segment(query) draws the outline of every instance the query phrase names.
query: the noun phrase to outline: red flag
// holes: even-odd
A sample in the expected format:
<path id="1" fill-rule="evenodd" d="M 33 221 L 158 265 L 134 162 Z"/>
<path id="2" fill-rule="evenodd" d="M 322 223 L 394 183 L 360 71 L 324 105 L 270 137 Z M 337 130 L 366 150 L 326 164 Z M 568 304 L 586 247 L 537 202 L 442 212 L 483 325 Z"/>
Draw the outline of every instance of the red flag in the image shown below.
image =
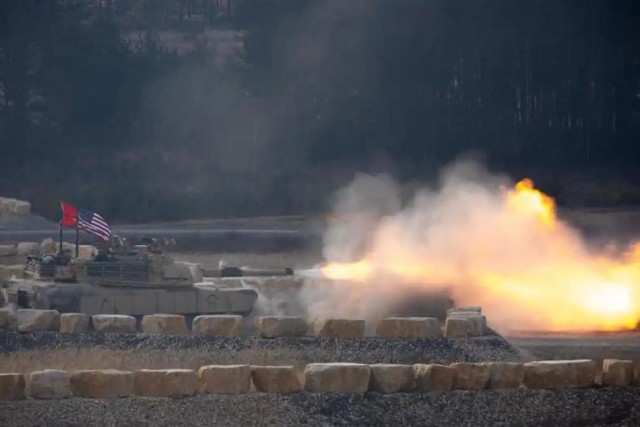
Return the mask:
<path id="1" fill-rule="evenodd" d="M 68 203 L 61 200 L 60 202 L 63 216 L 60 222 L 60 227 L 76 227 L 77 225 L 78 209 L 72 205 Z"/>

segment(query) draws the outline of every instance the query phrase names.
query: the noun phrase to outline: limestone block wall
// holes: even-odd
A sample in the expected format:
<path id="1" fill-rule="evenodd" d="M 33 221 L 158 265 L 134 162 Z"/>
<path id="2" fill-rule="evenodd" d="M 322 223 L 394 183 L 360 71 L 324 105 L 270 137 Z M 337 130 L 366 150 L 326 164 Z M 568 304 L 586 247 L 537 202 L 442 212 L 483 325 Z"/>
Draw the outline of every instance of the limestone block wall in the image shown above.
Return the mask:
<path id="1" fill-rule="evenodd" d="M 35 371 L 29 374 L 30 381 L 28 387 L 22 373 L 0 373 L 0 400 L 47 399 L 63 399 L 73 397 L 108 399 L 138 396 L 153 398 L 182 398 L 198 394 L 233 394 L 256 393 L 286 394 L 295 393 L 330 393 L 347 394 L 415 392 L 419 393 L 446 392 L 457 390 L 472 390 L 547 389 L 566 389 L 600 387 L 640 386 L 640 361 L 606 359 L 603 363 L 601 377 L 596 374 L 596 363 L 591 360 L 570 360 L 538 361 L 526 363 L 454 363 L 449 365 L 427 364 L 403 365 L 398 364 L 310 363 L 299 373 L 294 366 L 207 365 L 196 370 L 184 369 L 144 369 L 132 372 L 110 369 L 74 371 L 51 370 Z"/>
<path id="2" fill-rule="evenodd" d="M 198 315 L 188 325 L 185 316 L 174 314 L 154 314 L 142 316 L 140 323 L 135 317 L 123 314 L 102 314 L 90 316 L 82 313 L 59 313 L 54 310 L 17 309 L 19 332 L 46 331 L 58 331 L 62 333 L 81 333 L 92 332 L 129 334 L 138 333 L 149 334 L 180 335 L 189 334 L 207 336 L 242 336 L 247 335 L 243 316 L 238 315 Z M 375 337 L 386 339 L 446 339 L 466 338 L 481 335 L 484 331 L 485 318 L 473 314 L 466 314 L 459 317 L 448 317 L 444 326 L 435 318 L 427 317 L 393 317 L 380 319 L 375 326 Z M 308 323 L 303 317 L 285 316 L 266 316 L 255 318 L 255 335 L 267 339 L 282 337 L 312 336 L 331 339 L 361 339 L 365 337 L 366 323 L 364 319 L 342 319 L 338 318 L 318 319 Z M 13 313 L 7 310 L 0 309 L 0 329 L 9 328 L 12 323 L 9 318 Z M 5 266 L 0 266 L 0 278 L 7 275 L 16 273 Z"/>

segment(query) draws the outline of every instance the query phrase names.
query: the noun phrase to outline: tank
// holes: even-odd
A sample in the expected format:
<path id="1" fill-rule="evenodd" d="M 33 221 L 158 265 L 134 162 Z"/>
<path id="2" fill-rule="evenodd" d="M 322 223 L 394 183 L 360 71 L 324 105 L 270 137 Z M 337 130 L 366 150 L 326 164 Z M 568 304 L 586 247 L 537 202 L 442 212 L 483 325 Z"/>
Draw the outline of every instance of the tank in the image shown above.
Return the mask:
<path id="1" fill-rule="evenodd" d="M 305 276 L 297 276 L 291 268 L 276 269 L 240 267 L 204 268 L 200 264 L 178 261 L 151 245 L 132 250 L 104 251 L 89 258 L 72 258 L 69 252 L 56 255 L 29 256 L 21 278 L 11 278 L 3 284 L 0 300 L 20 308 L 53 309 L 63 313 L 68 312 L 89 314 L 126 314 L 138 317 L 149 314 L 182 314 L 189 318 L 201 314 L 275 315 L 308 315 L 308 304 L 297 297 L 305 282 Z M 448 292 L 417 292 L 389 302 L 390 312 L 384 316 L 428 316 L 444 319 L 447 309 L 454 306 Z M 324 282 L 317 285 L 325 288 L 330 285 Z M 260 296 L 260 307 L 255 307 Z"/>
<path id="2" fill-rule="evenodd" d="M 124 314 L 138 316 L 157 313 L 178 314 L 189 316 L 201 314 L 232 314 L 247 315 L 251 313 L 258 296 L 257 291 L 237 279 L 249 275 L 289 275 L 290 270 L 263 270 L 255 272 L 247 272 L 241 268 L 229 267 L 219 270 L 205 269 L 199 264 L 177 261 L 164 253 L 135 251 L 103 253 L 91 258 L 72 258 L 68 253 L 42 257 L 30 256 L 24 268 L 24 278 L 10 278 L 5 285 L 3 291 L 5 301 L 19 308 L 54 309 L 62 313 L 67 312 L 85 313 L 89 315 L 100 314 Z"/>

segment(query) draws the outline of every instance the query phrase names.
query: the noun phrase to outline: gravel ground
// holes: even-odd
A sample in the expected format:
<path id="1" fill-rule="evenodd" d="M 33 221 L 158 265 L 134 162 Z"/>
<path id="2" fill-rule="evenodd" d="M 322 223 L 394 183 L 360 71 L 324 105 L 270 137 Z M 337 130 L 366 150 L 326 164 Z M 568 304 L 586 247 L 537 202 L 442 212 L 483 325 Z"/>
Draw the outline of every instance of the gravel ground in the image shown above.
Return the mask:
<path id="1" fill-rule="evenodd" d="M 339 395 L 300 393 L 289 395 L 273 395 L 258 393 L 239 395 L 201 395 L 180 399 L 152 398 L 131 398 L 114 400 L 72 399 L 47 401 L 31 400 L 16 402 L 0 402 L 0 425 L 7 426 L 45 425 L 50 426 L 133 426 L 152 425 L 156 426 L 201 425 L 234 426 L 261 425 L 283 426 L 288 425 L 349 425 L 366 426 L 394 425 L 481 426 L 640 425 L 640 388 L 603 388 L 559 391 L 514 390 L 510 391 L 457 391 L 445 393 L 401 393 L 386 395 L 371 393 L 363 395 Z"/>
<path id="2" fill-rule="evenodd" d="M 307 337 L 286 337 L 271 339 L 263 339 L 255 337 L 218 337 L 178 336 L 131 334 L 102 334 L 98 333 L 76 334 L 63 334 L 52 332 L 19 333 L 10 331 L 0 331 L 0 356 L 6 356 L 20 351 L 37 350 L 56 350 L 72 348 L 85 348 L 117 350 L 196 350 L 200 351 L 204 350 L 220 355 L 255 354 L 258 361 L 266 354 L 277 355 L 292 355 L 301 362 L 329 362 L 333 361 L 371 363 L 450 363 L 458 361 L 478 362 L 489 361 L 521 361 L 521 353 L 500 336 L 486 336 L 473 338 L 452 340 L 442 339 L 426 339 L 418 340 L 367 338 L 359 339 L 338 339 Z"/>

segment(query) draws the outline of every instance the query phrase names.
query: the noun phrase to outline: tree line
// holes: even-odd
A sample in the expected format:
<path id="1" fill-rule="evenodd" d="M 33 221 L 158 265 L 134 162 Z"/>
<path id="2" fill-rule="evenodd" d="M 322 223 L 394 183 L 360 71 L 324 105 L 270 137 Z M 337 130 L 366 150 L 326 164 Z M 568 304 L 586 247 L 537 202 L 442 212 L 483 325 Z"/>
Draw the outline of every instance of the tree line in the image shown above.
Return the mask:
<path id="1" fill-rule="evenodd" d="M 320 0 L 4 0 L 0 8 L 0 193 L 32 200 L 36 210 L 55 217 L 58 197 L 93 207 L 119 222 L 221 216 L 315 212 L 326 208 L 331 193 L 355 171 L 390 172 L 404 180 L 430 180 L 440 168 L 462 153 L 479 152 L 492 168 L 518 175 L 529 174 L 562 203 L 582 205 L 626 205 L 640 202 L 636 166 L 640 150 L 640 4 L 632 0 L 532 0 L 524 3 L 505 0 L 410 0 L 404 1 Z"/>

